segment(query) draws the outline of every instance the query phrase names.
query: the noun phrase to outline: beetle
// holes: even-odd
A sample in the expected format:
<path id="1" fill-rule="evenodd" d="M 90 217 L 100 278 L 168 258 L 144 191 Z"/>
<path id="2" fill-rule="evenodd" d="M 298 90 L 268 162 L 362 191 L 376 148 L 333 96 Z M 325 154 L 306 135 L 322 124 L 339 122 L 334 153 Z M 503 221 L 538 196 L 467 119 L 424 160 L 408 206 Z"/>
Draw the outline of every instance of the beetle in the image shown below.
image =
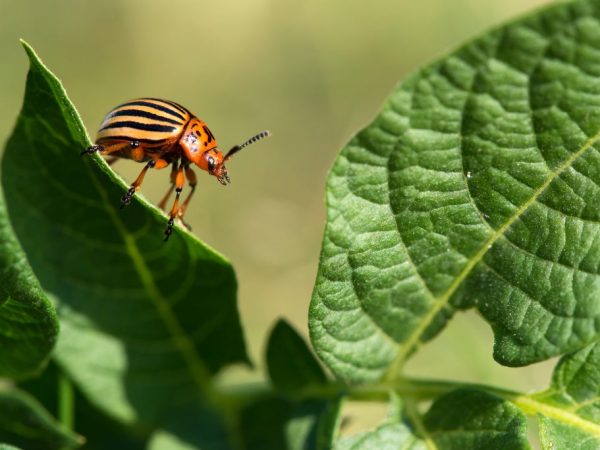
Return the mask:
<path id="1" fill-rule="evenodd" d="M 154 98 L 139 98 L 122 103 L 109 112 L 102 121 L 94 144 L 81 152 L 81 156 L 97 153 L 110 156 L 109 164 L 120 158 L 129 159 L 146 164 L 121 200 L 121 208 L 130 204 L 134 195 L 140 188 L 146 173 L 150 169 L 163 169 L 171 164 L 171 186 L 157 206 L 166 211 L 165 207 L 174 189 L 175 197 L 164 234 L 166 242 L 172 234 L 175 218 L 182 220 L 197 185 L 196 176 L 190 165 L 194 164 L 215 177 L 223 186 L 231 182 L 224 163 L 245 147 L 270 135 L 270 131 L 262 131 L 241 144 L 233 146 L 224 156 L 219 148 L 216 139 L 206 124 L 187 109 L 175 102 Z M 186 178 L 191 191 L 181 205 L 179 201 Z"/>

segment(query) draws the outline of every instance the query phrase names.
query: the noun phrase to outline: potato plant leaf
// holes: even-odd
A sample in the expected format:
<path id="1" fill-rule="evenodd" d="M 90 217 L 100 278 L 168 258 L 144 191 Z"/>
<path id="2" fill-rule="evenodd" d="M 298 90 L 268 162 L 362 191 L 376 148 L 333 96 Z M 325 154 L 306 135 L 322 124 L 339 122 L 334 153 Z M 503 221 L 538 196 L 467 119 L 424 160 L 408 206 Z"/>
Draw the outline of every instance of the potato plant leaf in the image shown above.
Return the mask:
<path id="1" fill-rule="evenodd" d="M 578 448 L 583 449 L 600 448 L 600 343 L 594 343 L 572 354 L 563 357 L 555 370 L 552 383 L 550 389 L 533 397 L 542 406 L 538 407 L 540 422 L 540 440 L 544 449 L 557 449 Z"/>
<path id="2" fill-rule="evenodd" d="M 55 309 L 42 290 L 11 228 L 0 191 L 0 361 L 0 376 L 15 379 L 23 379 L 36 374 L 45 366 L 56 341 L 59 325 Z"/>
<path id="3" fill-rule="evenodd" d="M 56 300 L 61 321 L 61 332 L 56 349 L 56 360 L 90 400 L 109 414 L 125 422 L 160 422 L 172 404 L 210 394 L 209 377 L 227 364 L 248 361 L 237 309 L 235 274 L 229 262 L 178 226 L 168 243 L 161 242 L 166 217 L 140 197 L 124 210 L 119 211 L 119 201 L 127 186 L 99 157 L 80 157 L 79 153 L 91 143 L 78 114 L 57 78 L 48 70 L 28 45 L 24 44 L 30 64 L 23 107 L 3 155 L 2 180 L 8 210 L 16 234 L 42 287 Z"/>
<path id="4" fill-rule="evenodd" d="M 76 432 L 85 439 L 84 450 L 103 450 L 108 449 L 131 450 L 146 450 L 148 437 L 153 432 L 152 428 L 140 426 L 128 426 L 108 416 L 89 402 L 89 400 L 73 385 L 73 400 L 70 408 L 73 412 L 73 426 Z M 48 411 L 58 415 L 61 408 L 61 402 L 64 406 L 64 396 L 59 387 L 64 381 L 64 375 L 53 361 L 52 361 L 40 376 L 18 384 L 19 388 L 33 397 Z"/>
<path id="5" fill-rule="evenodd" d="M 340 398 L 329 401 L 321 400 L 306 400 L 293 406 L 291 415 L 288 420 L 285 427 L 285 434 L 289 450 L 302 450 L 306 449 L 325 450 L 331 449 L 338 432 L 342 402 Z"/>
<path id="6" fill-rule="evenodd" d="M 289 410 L 284 419 L 264 418 L 267 423 L 280 423 L 287 450 L 318 449 L 330 449 L 337 431 L 341 402 L 339 398 L 331 400 L 306 397 L 299 401 L 302 394 L 306 395 L 312 387 L 327 384 L 327 376 L 304 340 L 299 334 L 287 321 L 280 319 L 273 328 L 268 340 L 266 355 L 266 360 L 269 377 L 275 389 L 289 399 L 288 404 Z"/>
<path id="7" fill-rule="evenodd" d="M 331 449 L 338 432 L 342 403 L 342 399 L 308 399 L 301 401 L 294 401 L 289 398 L 271 394 L 248 404 L 240 411 L 239 420 L 240 436 L 245 450 L 304 450 L 308 449 L 321 450 Z"/>
<path id="8" fill-rule="evenodd" d="M 527 439 L 527 423 L 525 417 L 516 406 L 498 397 L 475 390 L 461 389 L 449 393 L 436 400 L 424 417 L 420 417 L 416 411 L 408 415 L 408 409 L 393 405 L 392 412 L 386 421 L 374 430 L 362 433 L 342 439 L 335 445 L 335 450 L 382 450 L 404 448 L 411 450 L 437 449 L 442 450 L 468 450 L 485 449 L 489 450 L 520 449 L 530 449 Z"/>
<path id="9" fill-rule="evenodd" d="M 457 310 L 474 306 L 491 325 L 495 335 L 494 359 L 505 365 L 521 366 L 573 351 L 599 338 L 600 322 L 600 87 L 600 2 L 584 0 L 555 5 L 488 33 L 410 76 L 393 91 L 375 120 L 344 147 L 329 175 L 327 186 L 328 219 L 310 313 L 311 338 L 318 354 L 339 378 L 358 383 L 398 375 L 407 359 L 422 343 L 433 338 Z"/>
<path id="10" fill-rule="evenodd" d="M 163 424 L 161 429 L 153 433 L 148 442 L 147 450 L 232 450 L 231 440 L 221 419 L 213 411 L 200 407 L 193 407 L 189 408 L 180 408 Z"/>
<path id="11" fill-rule="evenodd" d="M 25 392 L 15 388 L 7 387 L 0 387 L 0 442 L 17 446 L 29 450 L 62 450 L 78 448 L 83 444 L 84 439 L 66 429 L 53 418 L 35 399 Z"/>
<path id="12" fill-rule="evenodd" d="M 293 394 L 299 390 L 313 385 L 324 384 L 327 380 L 325 373 L 304 340 L 291 325 L 284 320 L 279 320 L 274 327 L 269 337 L 267 348 L 267 367 L 271 381 L 276 388 L 284 392 L 289 392 Z"/>

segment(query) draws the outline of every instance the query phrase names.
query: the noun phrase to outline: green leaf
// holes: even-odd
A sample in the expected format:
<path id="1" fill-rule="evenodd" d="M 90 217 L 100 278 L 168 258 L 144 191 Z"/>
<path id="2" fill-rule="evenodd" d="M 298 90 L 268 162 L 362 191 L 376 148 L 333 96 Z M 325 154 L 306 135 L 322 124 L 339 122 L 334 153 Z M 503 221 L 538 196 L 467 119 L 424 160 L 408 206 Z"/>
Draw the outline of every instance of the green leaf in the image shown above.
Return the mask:
<path id="1" fill-rule="evenodd" d="M 458 389 L 436 400 L 424 418 L 423 425 L 426 430 L 427 439 L 432 440 L 439 449 L 452 450 L 483 449 L 489 450 L 524 449 L 530 448 L 527 438 L 527 422 L 523 413 L 513 404 L 500 398 L 480 391 L 465 389 Z"/>
<path id="2" fill-rule="evenodd" d="M 231 263 L 178 226 L 167 245 L 161 241 L 166 216 L 139 197 L 125 210 L 119 212 L 119 200 L 127 187 L 99 157 L 80 157 L 79 153 L 90 143 L 78 114 L 57 78 L 47 69 L 29 46 L 24 43 L 30 62 L 24 104 L 3 156 L 2 179 L 7 207 L 16 233 L 43 288 L 56 299 L 61 320 L 61 332 L 55 358 L 90 400 L 109 414 L 125 422 L 159 422 L 170 406 L 195 398 L 200 394 L 210 396 L 209 377 L 228 364 L 248 361 L 236 304 L 236 282 Z"/>
<path id="3" fill-rule="evenodd" d="M 245 406 L 240 412 L 239 418 L 240 426 L 240 432 L 245 450 L 287 450 L 287 443 L 285 431 L 285 425 L 289 417 L 291 410 L 291 403 L 287 400 L 279 397 L 269 396 L 269 397 L 253 402 Z"/>
<path id="4" fill-rule="evenodd" d="M 86 442 L 83 448 L 87 450 L 103 450 L 107 449 L 130 450 L 143 450 L 147 448 L 148 436 L 153 430 L 147 428 L 127 426 L 112 419 L 96 408 L 83 396 L 79 390 L 74 389 L 74 400 L 72 406 L 74 421 L 73 426 L 77 433 L 84 437 Z M 51 362 L 41 376 L 19 384 L 20 389 L 30 394 L 50 412 L 59 415 L 61 409 L 60 404 L 65 401 L 64 396 L 62 400 L 59 386 L 61 378 L 66 375 L 61 374 L 55 363 Z"/>
<path id="5" fill-rule="evenodd" d="M 285 434 L 289 450 L 304 450 L 308 449 L 323 450 L 331 449 L 338 429 L 339 425 L 342 402 L 340 399 L 330 401 L 318 400 L 308 400 L 294 406 L 291 416 L 286 425 Z"/>
<path id="6" fill-rule="evenodd" d="M 269 337 L 267 348 L 267 366 L 270 378 L 274 386 L 281 391 L 293 393 L 313 385 L 326 384 L 327 378 L 320 365 L 303 339 L 286 320 L 280 319 L 276 324 Z"/>
<path id="7" fill-rule="evenodd" d="M 390 410 L 386 419 L 382 424 L 372 430 L 340 439 L 335 444 L 334 450 L 395 450 L 399 448 L 410 450 L 426 450 L 427 447 L 424 441 L 414 433 L 413 429 L 406 422 L 404 415 L 404 406 L 401 400 L 394 396 L 390 405 Z"/>
<path id="8" fill-rule="evenodd" d="M 0 191 L 0 360 L 0 377 L 22 379 L 35 375 L 45 366 L 56 341 L 59 327 L 58 320 L 54 308 L 40 287 L 38 281 L 33 273 L 9 223 Z"/>
<path id="9" fill-rule="evenodd" d="M 180 409 L 175 412 L 164 425 L 162 429 L 156 431 L 150 439 L 147 449 L 152 450 L 230 450 L 231 448 L 228 436 L 222 420 L 211 411 L 200 407 L 191 407 L 193 408 Z"/>
<path id="10" fill-rule="evenodd" d="M 384 424 L 371 431 L 358 434 L 341 440 L 336 443 L 335 450 L 396 450 L 400 448 L 408 450 L 427 450 L 426 445 L 414 435 L 409 427 L 402 422 Z"/>
<path id="11" fill-rule="evenodd" d="M 557 5 L 490 32 L 412 75 L 395 89 L 372 124 L 355 136 L 337 158 L 327 182 L 328 219 L 310 313 L 311 338 L 319 355 L 340 379 L 358 382 L 397 376 L 409 356 L 423 343 L 435 336 L 458 308 L 476 307 L 492 326 L 495 336 L 494 359 L 507 366 L 525 365 L 580 348 L 599 337 L 600 323 L 600 144 L 600 56 L 600 2 L 585 0 Z"/>
<path id="12" fill-rule="evenodd" d="M 32 397 L 26 393 L 15 388 L 0 387 L 0 441 L 30 450 L 51 450 L 55 449 L 60 450 L 78 448 L 83 442 L 82 438 L 67 430 L 60 424 Z"/>
<path id="13" fill-rule="evenodd" d="M 393 412 L 383 424 L 374 430 L 342 439 L 336 443 L 335 450 L 372 450 L 404 448 L 414 450 L 434 449 L 447 450 L 474 450 L 478 449 L 495 450 L 504 450 L 529 449 L 526 418 L 516 406 L 498 397 L 476 390 L 459 389 L 437 399 L 422 419 L 413 408 L 402 408 L 402 405 L 392 407 L 398 412 Z"/>
<path id="14" fill-rule="evenodd" d="M 272 394 L 246 405 L 240 412 L 239 427 L 244 450 L 327 450 L 332 448 L 339 424 L 342 399 L 324 400 L 313 399 L 296 402 Z"/>
<path id="15" fill-rule="evenodd" d="M 540 436 L 543 448 L 556 450 L 577 448 L 582 449 L 600 448 L 600 343 L 594 343 L 577 352 L 563 357 L 554 372 L 551 386 L 549 390 L 532 397 L 532 401 L 536 403 L 540 418 Z"/>
<path id="16" fill-rule="evenodd" d="M 540 416 L 540 441 L 542 450 L 569 450 L 573 449 L 584 450 L 597 450 L 600 445 L 600 439 L 597 437 L 592 437 L 587 433 L 579 429 L 571 427 L 561 422 L 548 418 L 544 416 Z"/>
<path id="17" fill-rule="evenodd" d="M 0 450 L 21 450 L 17 447 L 15 447 L 11 445 L 0 443 Z"/>
<path id="18" fill-rule="evenodd" d="M 266 355 L 267 367 L 271 381 L 275 388 L 293 399 L 304 390 L 305 395 L 314 386 L 324 385 L 327 381 L 327 377 L 320 365 L 304 340 L 299 334 L 287 321 L 280 319 L 273 328 L 269 337 Z M 289 411 L 284 422 L 277 418 L 263 419 L 271 428 L 270 433 L 274 432 L 273 423 L 284 428 L 282 439 L 286 442 L 286 448 L 290 450 L 315 449 L 330 449 L 337 429 L 341 403 L 339 399 L 330 401 L 316 398 L 306 398 L 300 401 L 289 401 Z M 280 431 L 274 434 L 281 435 Z"/>

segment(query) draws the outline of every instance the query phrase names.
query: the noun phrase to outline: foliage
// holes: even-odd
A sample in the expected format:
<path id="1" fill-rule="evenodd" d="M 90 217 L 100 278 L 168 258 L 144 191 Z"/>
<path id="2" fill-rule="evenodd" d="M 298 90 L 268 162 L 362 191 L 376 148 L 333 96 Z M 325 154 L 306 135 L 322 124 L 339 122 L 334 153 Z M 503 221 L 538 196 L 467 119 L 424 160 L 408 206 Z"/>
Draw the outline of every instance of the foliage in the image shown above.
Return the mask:
<path id="1" fill-rule="evenodd" d="M 84 442 L 75 432 L 88 437 L 87 448 L 214 449 L 513 449 L 528 448 L 526 415 L 538 417 L 542 448 L 600 447 L 600 277 L 600 203 L 600 159 L 597 147 L 600 139 L 600 1 L 582 0 L 549 8 L 491 32 L 414 74 L 394 90 L 376 119 L 341 151 L 327 182 L 328 219 L 309 318 L 312 345 L 332 376 L 328 375 L 300 335 L 283 319 L 272 329 L 265 356 L 270 381 L 259 386 L 223 387 L 217 380 L 218 371 L 234 363 L 249 363 L 237 310 L 235 273 L 229 262 L 179 226 L 167 245 L 160 242 L 165 220 L 160 211 L 140 198 L 120 213 L 117 202 L 127 187 L 99 157 L 81 158 L 77 154 L 90 143 L 77 112 L 60 83 L 26 43 L 30 66 L 23 108 L 2 159 L 2 182 L 5 206 L 0 203 L 0 374 L 7 379 L 0 392 L 0 448 L 75 448 Z M 407 378 L 403 366 L 422 344 L 436 337 L 456 311 L 475 307 L 495 332 L 494 358 L 504 365 L 518 366 L 562 355 L 548 390 L 527 395 L 483 385 Z M 348 436 L 342 427 L 346 400 L 372 400 L 390 404 L 387 418 L 377 428 Z M 51 399 L 52 386 L 59 386 L 57 397 Z M 60 416 L 59 425 L 44 408 Z M 50 356 L 56 364 L 43 371 Z"/>

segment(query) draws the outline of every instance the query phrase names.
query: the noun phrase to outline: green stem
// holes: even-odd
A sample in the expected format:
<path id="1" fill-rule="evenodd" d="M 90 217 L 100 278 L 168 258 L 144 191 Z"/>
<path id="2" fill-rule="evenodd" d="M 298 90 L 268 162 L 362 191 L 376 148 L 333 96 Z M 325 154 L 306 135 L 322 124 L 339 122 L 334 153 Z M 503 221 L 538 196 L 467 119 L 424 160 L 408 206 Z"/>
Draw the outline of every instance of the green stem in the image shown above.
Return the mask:
<path id="1" fill-rule="evenodd" d="M 422 420 L 422 418 L 418 411 L 417 406 L 415 400 L 409 399 L 405 401 L 406 413 L 418 433 L 421 437 L 424 443 L 428 450 L 437 450 L 437 447 L 428 432 Z"/>
<path id="2" fill-rule="evenodd" d="M 64 373 L 60 372 L 58 378 L 58 417 L 61 424 L 69 430 L 74 430 L 74 393 L 73 386 L 71 382 Z"/>
<path id="3" fill-rule="evenodd" d="M 342 396 L 355 401 L 378 401 L 385 402 L 389 401 L 390 393 L 394 392 L 405 399 L 412 406 L 421 401 L 433 400 L 453 390 L 460 388 L 467 388 L 480 390 L 499 397 L 514 404 L 525 414 L 534 417 L 540 414 L 557 421 L 580 429 L 600 438 L 600 426 L 579 416 L 573 411 L 546 403 L 537 399 L 539 394 L 526 394 L 519 392 L 487 385 L 441 380 L 436 380 L 405 378 L 401 378 L 390 381 L 383 381 L 372 385 L 354 386 L 349 386 L 339 383 L 312 386 L 298 392 L 294 396 L 295 401 L 311 398 L 332 399 Z M 243 405 L 260 399 L 273 393 L 272 389 L 266 384 L 254 384 L 250 385 L 239 386 L 232 391 L 222 392 L 223 396 L 229 398 L 231 404 Z M 416 415 L 416 407 L 412 410 Z"/>

